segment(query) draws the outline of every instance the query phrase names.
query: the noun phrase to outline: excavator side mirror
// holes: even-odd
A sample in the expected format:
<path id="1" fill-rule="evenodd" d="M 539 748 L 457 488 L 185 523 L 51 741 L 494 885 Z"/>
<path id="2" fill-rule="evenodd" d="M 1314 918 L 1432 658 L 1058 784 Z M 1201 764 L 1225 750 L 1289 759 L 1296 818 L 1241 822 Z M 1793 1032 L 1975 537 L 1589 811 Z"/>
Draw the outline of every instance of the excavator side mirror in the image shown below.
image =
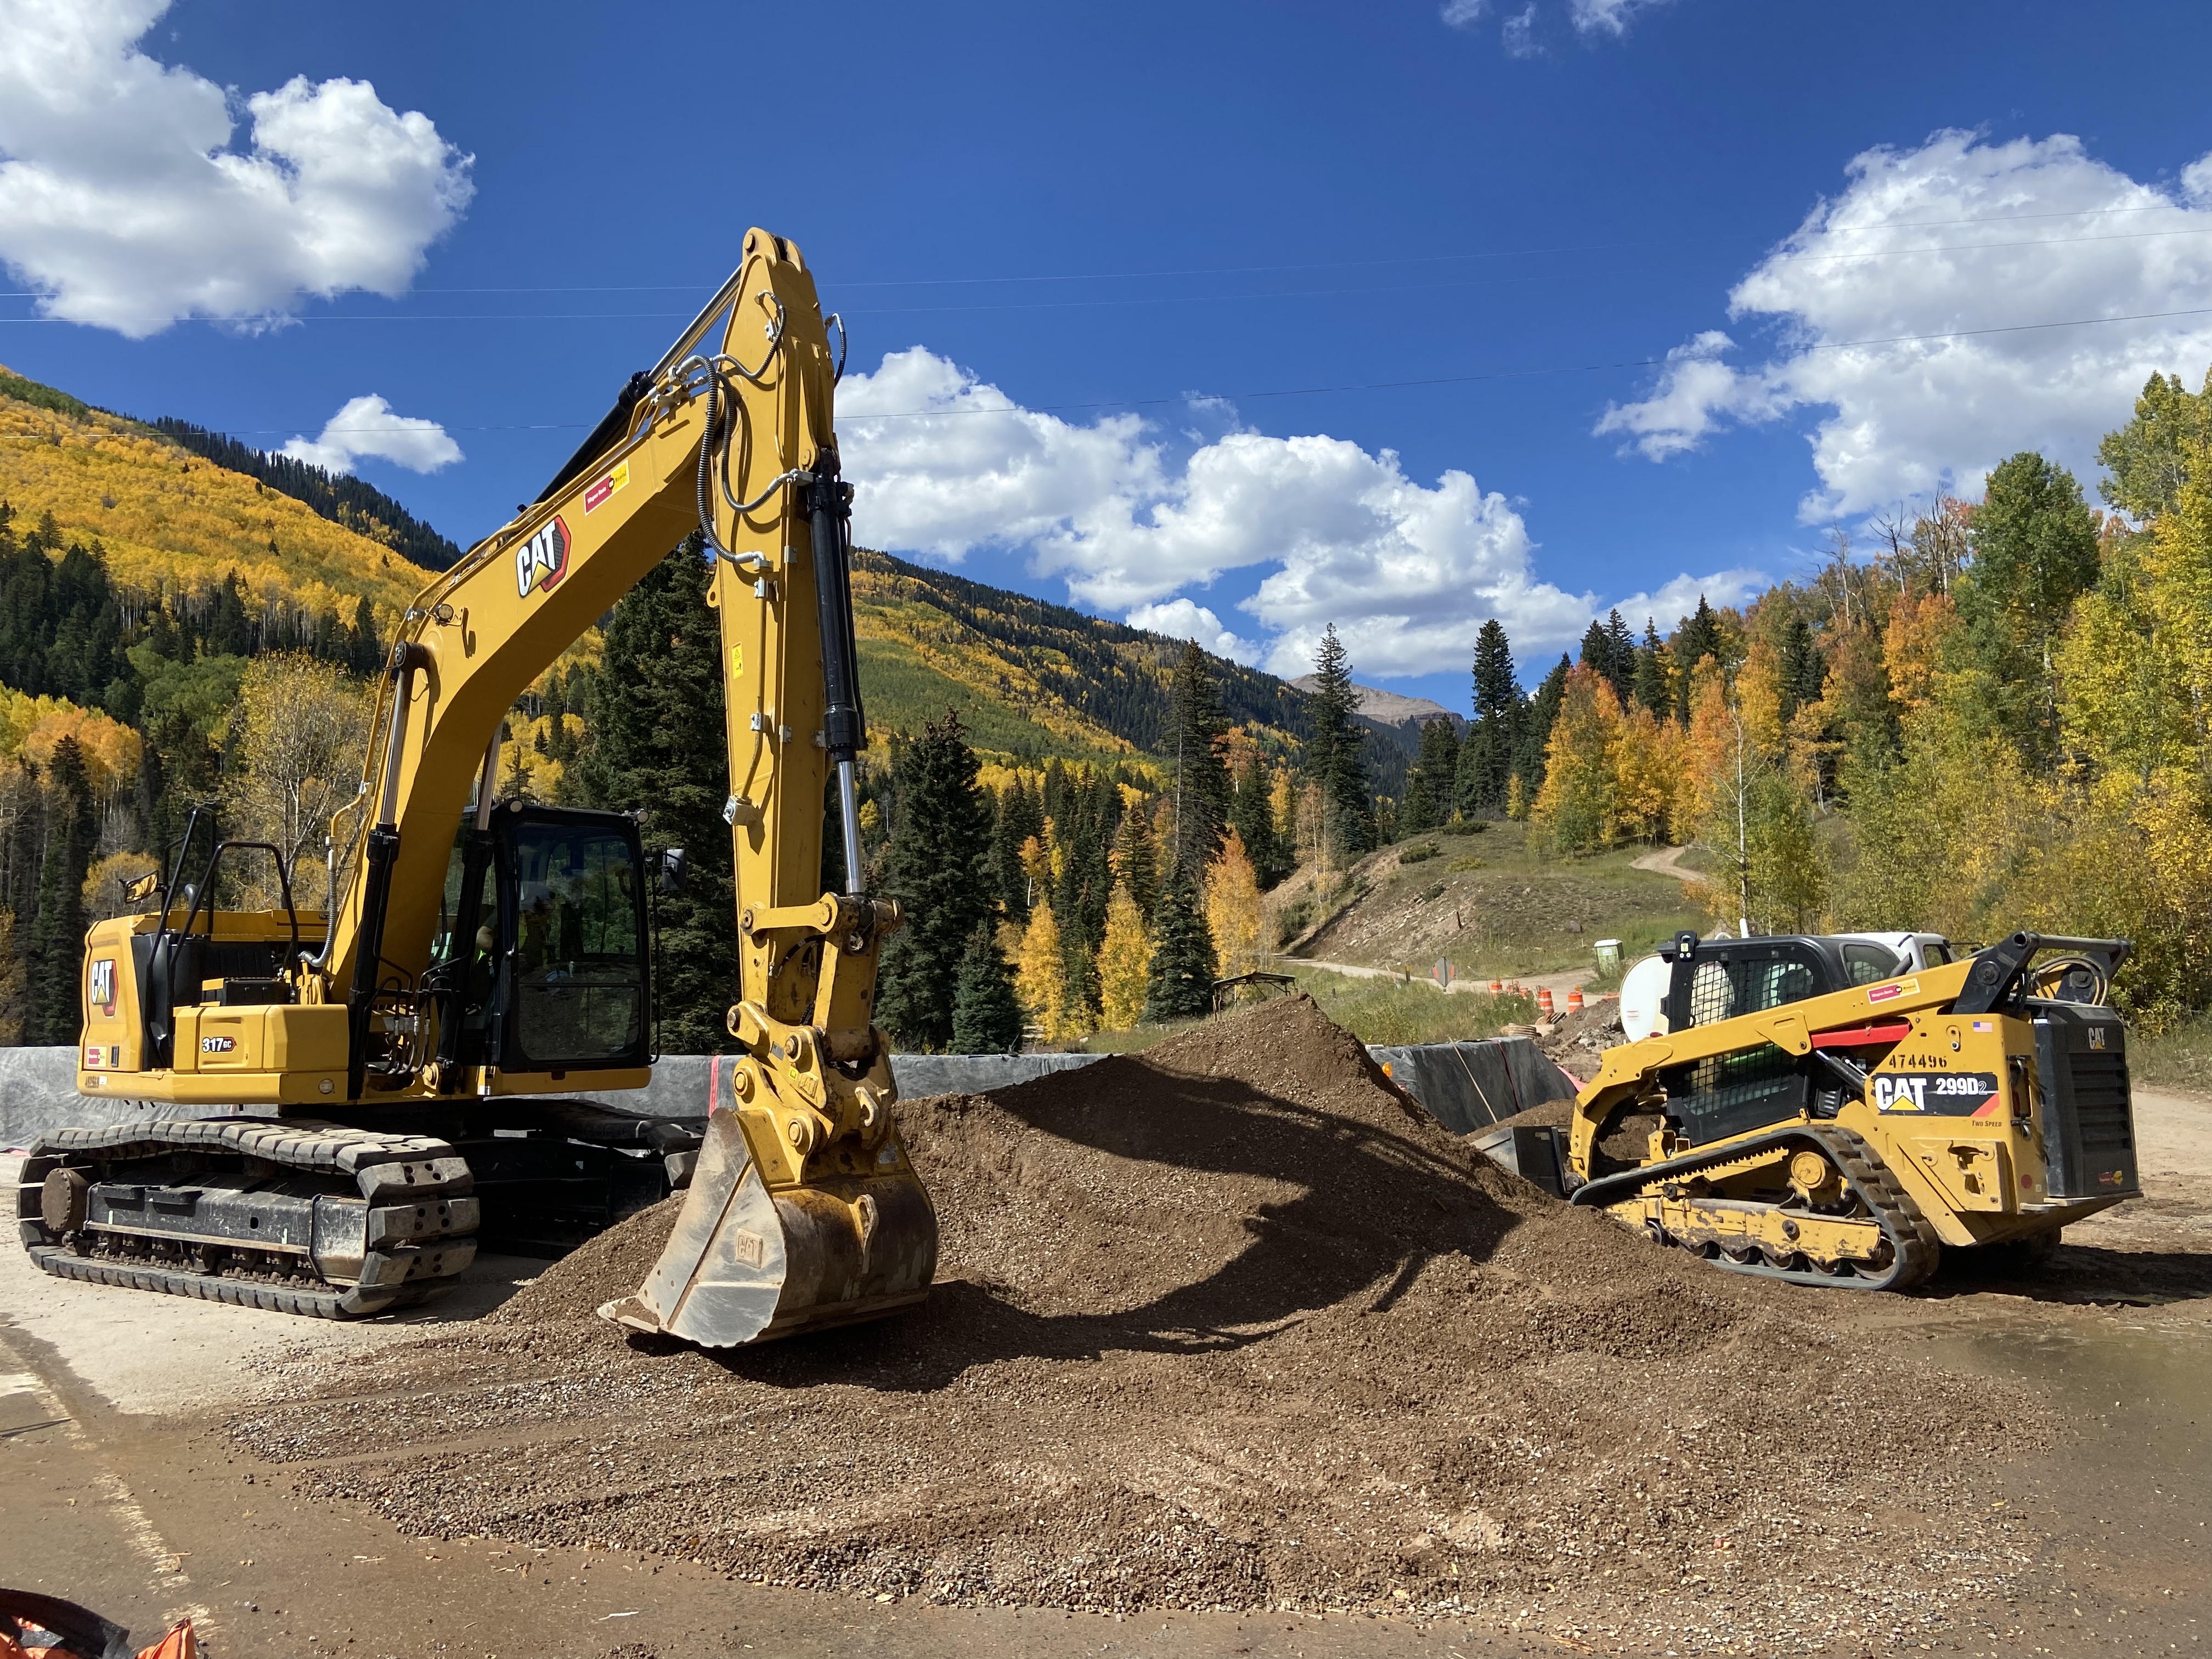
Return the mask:
<path id="1" fill-rule="evenodd" d="M 664 848 L 659 860 L 659 879 L 660 890 L 667 894 L 681 894 L 684 887 L 688 867 L 687 855 L 684 848 L 678 847 Z"/>

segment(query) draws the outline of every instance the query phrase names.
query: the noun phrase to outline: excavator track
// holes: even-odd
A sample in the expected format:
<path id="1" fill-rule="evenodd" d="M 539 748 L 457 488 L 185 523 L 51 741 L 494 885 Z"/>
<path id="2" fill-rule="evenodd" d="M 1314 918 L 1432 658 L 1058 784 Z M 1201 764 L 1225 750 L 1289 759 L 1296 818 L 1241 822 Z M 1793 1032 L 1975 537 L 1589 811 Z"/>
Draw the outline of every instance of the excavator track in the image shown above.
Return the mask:
<path id="1" fill-rule="evenodd" d="M 1587 1183 L 1574 1193 L 1571 1201 L 1579 1206 L 1613 1209 L 1660 1243 L 1697 1251 L 1714 1265 L 1731 1272 L 1817 1286 L 1894 1291 L 1920 1284 L 1934 1273 L 1941 1260 L 1942 1243 L 1917 1204 L 1860 1135 L 1834 1124 L 1798 1124 L 1755 1139 L 1651 1164 Z M 1628 1207 L 1663 1194 L 1666 1188 L 1698 1176 L 1724 1176 L 1772 1160 L 1779 1151 L 1809 1145 L 1818 1147 L 1866 1212 L 1888 1247 L 1888 1261 L 1834 1272 L 1736 1257 L 1722 1249 L 1678 1237 L 1647 1216 L 1629 1217 Z M 1796 1216 L 1780 1204 L 1757 1205 L 1730 1199 L 1718 1201 L 1738 1212 Z"/>
<path id="2" fill-rule="evenodd" d="M 446 1141 L 428 1136 L 383 1133 L 309 1121 L 228 1118 L 62 1128 L 38 1139 L 21 1168 L 16 1210 L 23 1243 L 42 1270 L 67 1279 L 173 1294 L 309 1316 L 356 1318 L 416 1304 L 446 1287 L 474 1261 L 479 1208 L 469 1163 Z"/>

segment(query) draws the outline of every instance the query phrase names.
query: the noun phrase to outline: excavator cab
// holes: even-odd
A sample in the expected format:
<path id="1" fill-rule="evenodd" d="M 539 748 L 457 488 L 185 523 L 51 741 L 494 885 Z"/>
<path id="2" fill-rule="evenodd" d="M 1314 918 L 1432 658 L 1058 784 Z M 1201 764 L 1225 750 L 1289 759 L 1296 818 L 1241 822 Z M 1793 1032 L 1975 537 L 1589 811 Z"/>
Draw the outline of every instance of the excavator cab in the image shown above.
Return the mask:
<path id="1" fill-rule="evenodd" d="M 626 1070 L 650 1064 L 651 951 L 645 868 L 636 821 L 629 815 L 511 802 L 494 811 L 484 831 L 465 829 L 454 847 L 434 951 L 433 988 L 441 994 L 441 1065 L 534 1074 Z"/>

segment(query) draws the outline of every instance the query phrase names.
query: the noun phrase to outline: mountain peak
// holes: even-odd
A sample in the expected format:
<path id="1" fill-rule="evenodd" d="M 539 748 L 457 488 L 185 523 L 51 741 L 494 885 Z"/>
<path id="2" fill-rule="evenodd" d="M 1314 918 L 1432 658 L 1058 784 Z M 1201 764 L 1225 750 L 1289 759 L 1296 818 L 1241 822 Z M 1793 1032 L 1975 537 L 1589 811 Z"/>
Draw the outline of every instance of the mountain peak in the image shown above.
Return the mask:
<path id="1" fill-rule="evenodd" d="M 1409 723 L 1424 723 L 1441 716 L 1451 720 L 1455 727 L 1465 723 L 1463 718 L 1430 699 L 1410 696 L 1355 682 L 1352 687 L 1358 696 L 1358 711 L 1370 720 L 1386 725 L 1401 726 Z M 1318 689 L 1318 676 L 1310 673 L 1290 681 L 1291 686 L 1309 694 Z"/>

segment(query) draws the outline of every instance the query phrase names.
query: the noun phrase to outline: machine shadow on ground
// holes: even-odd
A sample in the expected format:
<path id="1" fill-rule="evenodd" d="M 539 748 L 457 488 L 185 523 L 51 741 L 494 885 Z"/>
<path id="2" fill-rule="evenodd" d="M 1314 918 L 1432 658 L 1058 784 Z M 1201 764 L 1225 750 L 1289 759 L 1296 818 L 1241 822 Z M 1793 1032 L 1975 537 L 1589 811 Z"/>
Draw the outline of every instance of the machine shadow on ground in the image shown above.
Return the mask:
<path id="1" fill-rule="evenodd" d="M 1917 1291 L 1920 1297 L 1937 1301 L 1989 1294 L 2011 1296 L 2052 1305 L 2088 1305 L 2121 1302 L 2149 1304 L 2212 1298 L 2212 1254 L 2178 1250 L 2130 1249 L 2063 1243 L 2045 1261 L 2031 1264 L 2009 1257 L 2001 1248 L 1984 1252 L 1948 1250 L 1935 1278 Z"/>
<path id="2" fill-rule="evenodd" d="M 729 1371 L 766 1384 L 800 1389 L 834 1382 L 900 1392 L 942 1389 L 972 1367 L 1020 1358 L 1094 1359 L 1115 1350 L 1184 1354 L 1231 1350 L 1265 1341 L 1325 1310 L 1387 1310 L 1429 1264 L 1452 1255 L 1480 1263 L 1521 1219 L 1456 1162 L 1405 1136 L 1271 1096 L 1238 1081 L 1150 1073 L 1143 1079 L 1151 1097 L 1141 1114 L 1119 1109 L 1111 1097 L 1078 1104 L 1058 1091 L 1010 1090 L 994 1099 L 1033 1131 L 1127 1160 L 1221 1176 L 1225 1206 L 1242 1180 L 1258 1179 L 1297 1189 L 1287 1201 L 1257 1204 L 1244 1218 L 1246 1244 L 1213 1270 L 1120 1312 L 1039 1312 L 1013 1289 L 980 1276 L 939 1282 L 924 1308 L 884 1323 L 711 1357 Z M 1123 1237 L 1069 1242 L 1069 1249 L 1128 1252 L 1133 1241 Z M 1173 1211 L 1163 1205 L 1150 1212 L 1172 1225 Z"/>

